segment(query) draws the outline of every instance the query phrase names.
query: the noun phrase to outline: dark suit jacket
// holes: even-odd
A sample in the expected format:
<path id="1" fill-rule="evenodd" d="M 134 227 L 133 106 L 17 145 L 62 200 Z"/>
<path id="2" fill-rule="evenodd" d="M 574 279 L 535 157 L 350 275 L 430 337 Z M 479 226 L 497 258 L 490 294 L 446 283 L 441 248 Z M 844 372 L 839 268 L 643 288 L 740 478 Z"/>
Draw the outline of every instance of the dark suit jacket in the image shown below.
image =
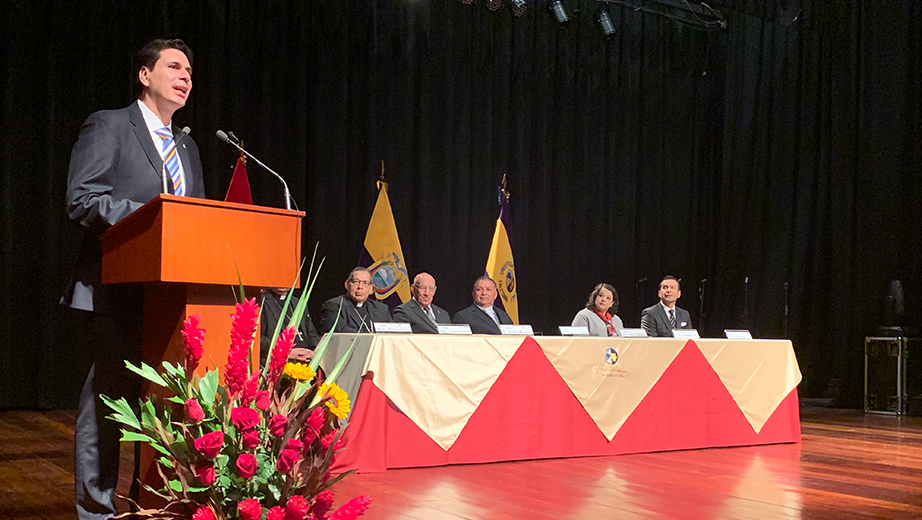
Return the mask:
<path id="1" fill-rule="evenodd" d="M 456 313 L 453 319 L 453 323 L 458 324 L 468 324 L 474 334 L 492 334 L 497 335 L 501 334 L 499 327 L 491 317 L 477 306 L 473 305 Z M 501 324 L 514 324 L 506 312 L 494 305 L 494 309 Z"/>
<path id="2" fill-rule="evenodd" d="M 71 155 L 67 186 L 67 216 L 84 229 L 84 237 L 73 274 L 61 303 L 73 308 L 110 314 L 123 309 L 125 298 L 134 299 L 140 294 L 139 289 L 115 286 L 104 288 L 101 282 L 101 250 L 98 235 L 161 193 L 161 180 L 162 160 L 148 130 L 140 109 L 136 102 L 123 109 L 94 112 L 85 122 Z M 179 142 L 178 151 L 185 175 L 187 196 L 202 198 L 205 194 L 201 163 L 197 146 L 189 136 Z M 118 301 L 108 302 L 106 297 L 109 292 Z"/>
<path id="3" fill-rule="evenodd" d="M 362 306 L 368 306 L 369 316 L 366 320 L 367 328 L 363 326 L 361 317 L 356 307 L 348 297 L 341 295 L 324 302 L 321 308 L 320 333 L 323 334 L 331 331 L 338 312 L 341 313 L 334 332 L 370 332 L 373 322 L 393 322 L 387 305 L 369 298 Z M 343 304 L 340 312 L 340 303 Z"/>
<path id="4" fill-rule="evenodd" d="M 436 326 L 423 311 L 422 307 L 416 300 L 411 298 L 408 302 L 402 304 L 396 307 L 393 314 L 394 321 L 401 322 L 410 323 L 413 333 L 420 334 L 437 334 L 438 330 Z M 430 304 L 437 322 L 446 324 L 452 321 L 447 311 L 433 304 Z"/>
<path id="5" fill-rule="evenodd" d="M 260 352 L 261 366 L 265 366 L 269 352 L 272 347 L 271 342 L 272 336 L 281 317 L 281 312 L 285 302 L 276 294 L 269 290 L 263 290 L 260 298 L 263 303 L 261 321 L 260 344 Z M 306 307 L 298 328 L 299 335 L 295 339 L 295 348 L 307 348 L 313 350 L 319 342 L 319 336 L 313 324 Z M 299 299 L 296 295 L 289 293 L 290 302 L 287 311 L 287 316 L 283 321 L 282 328 L 287 326 Z"/>
<path id="6" fill-rule="evenodd" d="M 667 313 L 660 302 L 643 310 L 641 320 L 641 324 L 649 336 L 656 337 L 673 337 L 672 329 Z M 676 306 L 675 308 L 677 328 L 689 329 L 693 328 L 689 312 Z"/>

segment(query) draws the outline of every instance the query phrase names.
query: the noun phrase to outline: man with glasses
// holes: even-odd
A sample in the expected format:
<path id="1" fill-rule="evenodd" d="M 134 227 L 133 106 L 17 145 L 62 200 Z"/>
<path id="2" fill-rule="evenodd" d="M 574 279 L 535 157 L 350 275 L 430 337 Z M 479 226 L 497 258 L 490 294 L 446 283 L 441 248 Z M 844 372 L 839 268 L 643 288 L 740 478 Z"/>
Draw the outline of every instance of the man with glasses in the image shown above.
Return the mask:
<path id="1" fill-rule="evenodd" d="M 374 333 L 374 322 L 392 322 L 388 307 L 384 304 L 369 298 L 373 290 L 370 271 L 363 267 L 356 267 L 350 273 L 344 284 L 346 293 L 326 301 L 322 305 L 321 309 L 320 334 L 331 332 Z M 333 325 L 338 315 L 339 319 L 334 330 Z"/>
<path id="2" fill-rule="evenodd" d="M 410 289 L 413 296 L 409 301 L 396 307 L 394 311 L 394 320 L 411 324 L 412 332 L 418 334 L 438 334 L 438 323 L 446 324 L 450 323 L 450 316 L 445 310 L 432 303 L 437 288 L 434 278 L 426 272 L 417 274 Z"/>

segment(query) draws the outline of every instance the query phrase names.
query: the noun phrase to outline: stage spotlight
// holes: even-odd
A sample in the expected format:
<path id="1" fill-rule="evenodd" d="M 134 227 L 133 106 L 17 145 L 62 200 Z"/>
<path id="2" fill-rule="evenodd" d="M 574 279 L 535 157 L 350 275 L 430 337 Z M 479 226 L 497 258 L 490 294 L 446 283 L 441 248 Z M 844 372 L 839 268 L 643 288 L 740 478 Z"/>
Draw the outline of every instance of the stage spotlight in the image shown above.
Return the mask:
<path id="1" fill-rule="evenodd" d="M 512 11 L 515 17 L 519 17 L 523 16 L 526 12 L 527 8 L 527 4 L 526 0 L 508 0 L 509 6 Z"/>
<path id="2" fill-rule="evenodd" d="M 564 7 L 562 0 L 553 0 L 550 5 L 549 8 L 553 16 L 558 23 L 563 24 L 567 24 L 570 19 Z"/>
<path id="3" fill-rule="evenodd" d="M 502 6 L 503 4 L 503 0 L 486 0 L 486 4 L 488 9 L 491 11 L 495 11 L 499 10 Z"/>
<path id="4" fill-rule="evenodd" d="M 615 35 L 616 30 L 609 14 L 606 9 L 602 9 L 599 14 L 598 19 L 598 23 L 603 33 L 604 37 L 609 38 Z"/>

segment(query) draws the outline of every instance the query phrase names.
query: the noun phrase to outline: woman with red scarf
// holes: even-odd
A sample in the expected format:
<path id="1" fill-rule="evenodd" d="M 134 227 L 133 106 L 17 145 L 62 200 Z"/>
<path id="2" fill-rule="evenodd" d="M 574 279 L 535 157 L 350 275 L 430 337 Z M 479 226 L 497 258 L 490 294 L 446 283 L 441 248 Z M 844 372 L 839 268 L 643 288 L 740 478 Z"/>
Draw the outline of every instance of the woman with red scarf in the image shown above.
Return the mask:
<path id="1" fill-rule="evenodd" d="M 623 327 L 623 322 L 615 313 L 618 308 L 618 293 L 611 284 L 599 283 L 591 293 L 585 309 L 578 312 L 572 322 L 573 327 L 586 327 L 590 335 L 604 337 L 620 335 L 620 331 Z"/>

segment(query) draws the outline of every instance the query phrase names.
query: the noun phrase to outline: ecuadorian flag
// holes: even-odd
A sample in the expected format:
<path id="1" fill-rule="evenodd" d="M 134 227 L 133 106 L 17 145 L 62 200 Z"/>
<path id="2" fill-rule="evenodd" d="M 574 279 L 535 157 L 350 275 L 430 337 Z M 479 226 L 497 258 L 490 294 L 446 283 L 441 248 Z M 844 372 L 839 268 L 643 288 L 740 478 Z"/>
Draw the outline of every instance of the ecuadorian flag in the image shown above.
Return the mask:
<path id="1" fill-rule="evenodd" d="M 375 297 L 386 304 L 392 309 L 410 299 L 410 283 L 391 207 L 387 193 L 387 183 L 380 179 L 378 183 L 379 195 L 368 228 L 364 242 L 364 247 L 359 259 L 359 265 L 368 268 L 371 273 Z"/>
<path id="2" fill-rule="evenodd" d="M 519 324 L 517 293 L 517 283 L 513 256 L 508 232 L 510 219 L 509 196 L 505 189 L 505 175 L 500 192 L 501 207 L 494 234 L 491 247 L 486 266 L 485 273 L 496 282 L 499 296 L 495 304 L 505 310 L 515 324 Z"/>

